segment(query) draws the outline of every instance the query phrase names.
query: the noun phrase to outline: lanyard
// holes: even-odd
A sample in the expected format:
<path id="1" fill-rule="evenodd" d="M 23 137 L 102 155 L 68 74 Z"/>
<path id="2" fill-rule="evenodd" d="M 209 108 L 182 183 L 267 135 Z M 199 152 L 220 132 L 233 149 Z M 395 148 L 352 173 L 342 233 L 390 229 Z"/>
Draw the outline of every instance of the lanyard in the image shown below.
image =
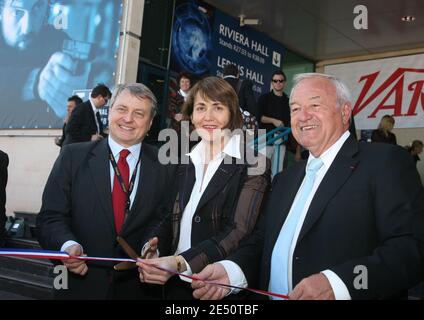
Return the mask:
<path id="1" fill-rule="evenodd" d="M 114 170 L 115 174 L 124 193 L 126 194 L 127 198 L 125 212 L 128 213 L 130 208 L 130 196 L 133 190 L 137 173 L 138 165 L 140 163 L 141 155 L 141 147 L 140 150 L 140 154 L 134 170 L 130 180 L 128 191 L 127 189 L 123 180 L 123 179 L 116 162 L 111 150 L 109 146 L 109 159 Z"/>

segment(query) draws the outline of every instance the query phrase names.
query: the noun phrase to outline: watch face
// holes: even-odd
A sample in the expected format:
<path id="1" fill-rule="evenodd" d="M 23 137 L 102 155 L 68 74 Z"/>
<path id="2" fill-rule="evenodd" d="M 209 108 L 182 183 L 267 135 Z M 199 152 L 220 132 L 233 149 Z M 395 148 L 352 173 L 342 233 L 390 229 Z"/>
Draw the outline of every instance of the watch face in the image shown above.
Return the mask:
<path id="1" fill-rule="evenodd" d="M 172 44 L 173 56 L 181 69 L 197 75 L 203 74 L 208 72 L 211 66 L 210 57 L 209 57 L 211 49 L 211 31 L 209 22 L 205 16 L 194 3 L 184 3 L 176 8 L 175 15 L 175 19 L 173 29 Z"/>

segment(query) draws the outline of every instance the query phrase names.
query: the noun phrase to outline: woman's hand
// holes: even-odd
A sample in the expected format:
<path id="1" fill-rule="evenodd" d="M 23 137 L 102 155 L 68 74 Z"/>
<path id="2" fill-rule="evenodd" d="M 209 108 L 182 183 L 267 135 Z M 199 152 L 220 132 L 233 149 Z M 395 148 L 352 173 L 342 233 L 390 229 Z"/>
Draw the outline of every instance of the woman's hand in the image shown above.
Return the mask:
<path id="1" fill-rule="evenodd" d="M 175 256 L 167 256 L 165 257 L 157 258 L 145 260 L 143 259 L 138 259 L 137 264 L 139 272 L 139 277 L 141 282 L 153 284 L 159 284 L 164 285 L 174 274 L 174 273 L 159 269 L 154 266 L 158 266 L 161 268 L 175 272 L 177 272 L 177 261 Z"/>

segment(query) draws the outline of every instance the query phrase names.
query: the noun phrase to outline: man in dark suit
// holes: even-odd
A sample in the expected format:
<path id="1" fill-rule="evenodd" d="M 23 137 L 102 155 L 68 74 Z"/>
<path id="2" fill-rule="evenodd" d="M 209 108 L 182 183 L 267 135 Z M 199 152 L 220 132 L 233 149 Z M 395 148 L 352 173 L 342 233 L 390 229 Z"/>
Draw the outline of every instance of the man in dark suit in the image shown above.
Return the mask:
<path id="1" fill-rule="evenodd" d="M 0 247 L 4 246 L 5 233 L 6 211 L 5 205 L 6 203 L 6 188 L 8 177 L 8 173 L 7 168 L 9 163 L 9 159 L 7 154 L 0 150 Z"/>
<path id="2" fill-rule="evenodd" d="M 62 129 L 62 136 L 57 138 L 55 142 L 58 146 L 62 147 L 64 140 L 65 142 L 66 134 L 66 126 L 71 116 L 72 112 L 76 106 L 84 102 L 82 100 L 79 96 L 75 95 L 72 95 L 74 96 L 69 97 L 67 101 L 67 115 L 65 119 L 64 118 L 64 123 Z"/>
<path id="3" fill-rule="evenodd" d="M 315 73 L 298 75 L 290 98 L 291 118 L 293 133 L 298 142 L 311 152 L 308 161 L 299 162 L 276 177 L 271 194 L 266 205 L 265 214 L 256 231 L 230 259 L 229 263 L 234 267 L 233 271 L 219 263 L 212 264 L 195 276 L 213 281 L 253 287 L 259 284 L 260 288 L 286 295 L 291 299 L 378 299 L 399 297 L 409 288 L 423 279 L 424 268 L 423 257 L 424 231 L 424 191 L 417 172 L 408 156 L 400 147 L 380 144 L 357 143 L 348 131 L 351 114 L 350 94 L 345 85 L 334 77 Z M 207 285 L 199 281 L 194 281 L 195 297 L 206 299 L 222 298 L 229 290 Z"/>
<path id="4" fill-rule="evenodd" d="M 117 235 L 122 236 L 138 253 L 147 236 L 163 217 L 167 194 L 166 190 L 172 182 L 171 170 L 159 162 L 157 149 L 142 142 L 150 128 L 157 109 L 155 96 L 148 88 L 141 84 L 119 85 L 113 97 L 109 114 L 110 136 L 104 140 L 69 145 L 63 148 L 52 170 L 44 190 L 41 210 L 37 218 L 38 238 L 41 245 L 44 249 L 65 251 L 74 256 L 84 255 L 106 257 L 127 257 L 117 242 Z M 58 298 L 83 299 L 145 299 L 154 298 L 154 288 L 147 288 L 139 282 L 137 268 L 125 271 L 114 271 L 112 263 L 86 262 L 75 259 L 62 261 L 69 271 L 69 289 L 55 291 Z"/>
<path id="5" fill-rule="evenodd" d="M 73 111 L 65 129 L 66 135 L 63 145 L 79 142 L 91 141 L 103 139 L 105 136 L 103 132 L 103 126 L 100 117 L 99 110 L 106 105 L 111 96 L 111 93 L 107 86 L 103 84 L 98 84 L 92 91 L 89 100 L 81 104 L 77 105 Z"/>
<path id="6" fill-rule="evenodd" d="M 237 66 L 233 64 L 226 64 L 223 69 L 223 79 L 227 81 L 233 88 L 238 96 L 240 109 L 241 107 L 243 111 L 246 111 L 253 115 L 258 119 L 258 113 L 255 96 L 252 89 L 253 85 L 252 81 L 248 80 L 243 80 L 239 79 L 239 72 Z"/>

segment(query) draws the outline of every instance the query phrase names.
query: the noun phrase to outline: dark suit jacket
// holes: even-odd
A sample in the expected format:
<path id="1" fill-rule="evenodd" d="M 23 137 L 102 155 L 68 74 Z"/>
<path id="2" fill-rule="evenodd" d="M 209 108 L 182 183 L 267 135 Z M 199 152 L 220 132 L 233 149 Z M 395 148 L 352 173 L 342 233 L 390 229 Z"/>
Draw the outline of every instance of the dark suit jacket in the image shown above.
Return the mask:
<path id="1" fill-rule="evenodd" d="M 57 145 L 61 147 L 62 147 L 64 142 L 66 139 L 66 125 L 67 123 L 65 122 L 62 127 L 62 136 L 58 138 Z"/>
<path id="2" fill-rule="evenodd" d="M 7 169 L 9 162 L 9 160 L 8 155 L 0 150 L 0 243 L 1 243 L 4 236 L 4 228 L 6 220 L 6 210 L 5 206 L 6 202 L 6 188 L 8 177 L 8 173 Z"/>
<path id="3" fill-rule="evenodd" d="M 225 78 L 225 80 L 233 87 L 236 92 L 238 96 L 239 101 L 239 105 L 242 109 L 247 111 L 258 119 L 259 119 L 258 109 L 255 97 L 253 91 L 253 85 L 252 81 L 248 80 L 242 80 L 234 78 Z"/>
<path id="4" fill-rule="evenodd" d="M 81 142 L 91 141 L 91 136 L 97 133 L 97 128 L 95 115 L 91 106 L 90 101 L 85 101 L 75 107 L 69 119 L 65 129 L 66 135 L 63 145 L 72 143 Z"/>
<path id="5" fill-rule="evenodd" d="M 353 299 L 387 298 L 406 290 L 423 278 L 424 218 L 424 191 L 416 170 L 408 154 L 398 147 L 382 144 L 359 143 L 349 136 L 322 181 L 312 201 L 300 233 L 293 256 L 293 287 L 306 277 L 324 270 L 329 269 L 336 273 L 346 285 Z M 273 183 L 272 191 L 266 205 L 266 218 L 259 223 L 260 227 L 232 258 L 237 263 L 241 266 L 251 286 L 257 285 L 256 280 L 260 273 L 260 288 L 267 289 L 269 284 L 271 257 L 273 248 L 290 207 L 304 177 L 306 161 L 294 165 L 276 177 Z M 357 290 L 354 286 L 355 277 L 360 275 L 353 270 L 360 264 L 368 269 L 368 289 Z M 258 259 L 261 263 L 255 264 Z"/>
<path id="6" fill-rule="evenodd" d="M 38 238 L 43 249 L 59 250 L 66 241 L 73 240 L 81 244 L 86 255 L 105 257 L 127 257 L 116 241 L 112 203 L 110 173 L 108 154 L 108 141 L 105 139 L 101 141 L 74 144 L 64 147 L 53 168 L 44 190 L 41 210 L 37 218 Z M 140 177 L 136 195 L 127 219 L 124 224 L 121 235 L 137 252 L 141 252 L 142 245 L 146 242 L 147 235 L 152 232 L 151 227 L 157 225 L 165 213 L 167 188 L 172 178 L 172 172 L 158 161 L 156 148 L 143 143 L 142 148 Z M 88 262 L 88 273 L 83 277 L 69 273 L 69 289 L 57 292 L 59 298 L 97 299 L 114 298 L 136 299 L 141 298 L 152 298 L 153 293 L 145 293 L 139 281 L 137 269 L 130 271 L 113 272 L 112 264 Z"/>

